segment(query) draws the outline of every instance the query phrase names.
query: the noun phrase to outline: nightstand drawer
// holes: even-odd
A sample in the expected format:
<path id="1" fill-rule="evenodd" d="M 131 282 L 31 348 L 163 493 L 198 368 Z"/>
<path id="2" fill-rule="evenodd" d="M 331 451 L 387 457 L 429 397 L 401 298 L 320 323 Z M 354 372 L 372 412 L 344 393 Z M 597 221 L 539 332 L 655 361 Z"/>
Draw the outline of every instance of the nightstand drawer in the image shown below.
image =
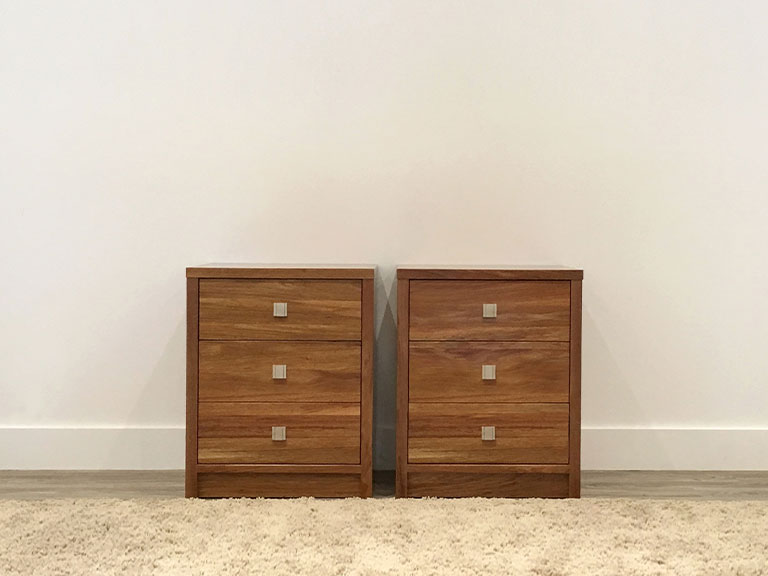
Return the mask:
<path id="1" fill-rule="evenodd" d="M 233 341 L 201 341 L 199 348 L 199 401 L 292 402 L 359 402 L 361 383 L 361 347 L 359 342 L 297 342 Z"/>
<path id="2" fill-rule="evenodd" d="M 466 404 L 410 403 L 408 415 L 408 463 L 473 464 L 567 464 L 569 457 L 569 404 Z"/>
<path id="3" fill-rule="evenodd" d="M 199 339 L 207 340 L 361 340 L 361 282 L 357 280 L 262 280 L 240 279 L 200 279 L 199 284 Z"/>
<path id="4" fill-rule="evenodd" d="M 458 402 L 481 403 L 529 402 L 569 402 L 569 344 L 565 342 L 421 342 L 411 342 L 409 353 L 409 401 L 414 402 Z"/>
<path id="5" fill-rule="evenodd" d="M 198 463 L 205 464 L 360 464 L 360 404 L 276 403 L 247 403 L 201 402 L 199 406 L 198 441 Z"/>
<path id="6" fill-rule="evenodd" d="M 410 284 L 410 317 L 409 340 L 569 341 L 570 336 L 570 281 L 533 281 L 431 280 L 426 281 L 412 280 Z"/>

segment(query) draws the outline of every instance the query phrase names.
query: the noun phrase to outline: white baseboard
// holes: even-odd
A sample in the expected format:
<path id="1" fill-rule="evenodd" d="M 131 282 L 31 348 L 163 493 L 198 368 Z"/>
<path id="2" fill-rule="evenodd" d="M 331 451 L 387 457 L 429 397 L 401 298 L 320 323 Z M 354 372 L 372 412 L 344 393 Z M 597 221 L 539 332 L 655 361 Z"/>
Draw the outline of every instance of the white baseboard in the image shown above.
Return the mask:
<path id="1" fill-rule="evenodd" d="M 629 428 L 584 428 L 582 432 L 582 470 L 768 470 L 768 428 L 739 429 Z M 79 428 L 74 427 L 54 428 L 0 427 L 0 469 L 32 470 L 37 469 L 87 470 L 92 469 L 182 469 L 184 464 L 185 431 L 183 427 Z M 394 446 L 382 446 L 394 437 L 387 429 L 377 437 L 376 469 L 394 469 Z"/>
<path id="2" fill-rule="evenodd" d="M 768 470 L 768 428 L 582 428 L 582 469 L 589 470 Z"/>
<path id="3" fill-rule="evenodd" d="M 74 427 L 44 428 L 10 427 L 0 429 L 0 469 L 13 470 L 71 470 L 116 469 L 120 470 L 183 469 L 185 461 L 185 431 L 183 427 L 78 428 Z"/>

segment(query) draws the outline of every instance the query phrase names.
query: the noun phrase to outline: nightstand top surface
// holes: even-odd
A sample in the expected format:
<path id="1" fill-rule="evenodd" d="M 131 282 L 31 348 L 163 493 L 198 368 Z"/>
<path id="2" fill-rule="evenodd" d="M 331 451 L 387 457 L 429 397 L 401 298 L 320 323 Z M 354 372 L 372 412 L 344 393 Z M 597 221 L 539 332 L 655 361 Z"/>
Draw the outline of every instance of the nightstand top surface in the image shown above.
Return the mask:
<path id="1" fill-rule="evenodd" d="M 428 265 L 424 266 L 406 265 L 397 267 L 397 279 L 452 279 L 481 280 L 485 279 L 498 280 L 583 280 L 583 270 L 561 266 L 549 265 L 526 265 L 522 266 L 504 265 Z"/>
<path id="2" fill-rule="evenodd" d="M 221 278 L 308 279 L 370 279 L 374 278 L 376 266 L 363 264 L 294 264 L 254 263 L 212 263 L 186 268 L 186 274 L 187 278 Z"/>

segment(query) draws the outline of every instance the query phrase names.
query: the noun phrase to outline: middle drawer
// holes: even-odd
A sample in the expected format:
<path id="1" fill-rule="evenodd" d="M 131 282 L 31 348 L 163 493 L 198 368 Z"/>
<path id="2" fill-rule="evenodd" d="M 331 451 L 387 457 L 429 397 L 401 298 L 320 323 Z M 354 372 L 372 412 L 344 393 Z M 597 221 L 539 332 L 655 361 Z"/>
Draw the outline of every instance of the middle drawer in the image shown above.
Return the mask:
<path id="1" fill-rule="evenodd" d="M 480 403 L 533 402 L 569 402 L 569 344 L 565 342 L 433 342 L 411 342 L 409 349 L 409 401 L 414 402 L 476 402 Z"/>
<path id="2" fill-rule="evenodd" d="M 361 381 L 361 346 L 359 342 L 299 342 L 235 341 L 201 341 L 199 345 L 199 398 L 201 402 L 212 401 L 311 402 L 359 402 Z"/>

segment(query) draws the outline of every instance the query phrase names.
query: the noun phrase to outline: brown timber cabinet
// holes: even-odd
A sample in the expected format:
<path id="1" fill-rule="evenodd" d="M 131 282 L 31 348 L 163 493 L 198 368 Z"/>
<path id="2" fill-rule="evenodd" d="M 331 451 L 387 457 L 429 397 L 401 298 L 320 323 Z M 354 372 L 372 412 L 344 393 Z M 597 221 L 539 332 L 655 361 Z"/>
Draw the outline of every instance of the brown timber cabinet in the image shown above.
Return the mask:
<path id="1" fill-rule="evenodd" d="M 475 269 L 399 268 L 397 273 L 398 339 L 396 496 L 578 497 L 580 493 L 580 464 L 581 270 L 495 268 Z"/>
<path id="2" fill-rule="evenodd" d="M 370 496 L 372 491 L 373 309 L 374 267 L 292 267 L 245 265 L 209 265 L 187 269 L 187 380 L 186 497 L 277 497 L 314 496 L 319 497 Z"/>

